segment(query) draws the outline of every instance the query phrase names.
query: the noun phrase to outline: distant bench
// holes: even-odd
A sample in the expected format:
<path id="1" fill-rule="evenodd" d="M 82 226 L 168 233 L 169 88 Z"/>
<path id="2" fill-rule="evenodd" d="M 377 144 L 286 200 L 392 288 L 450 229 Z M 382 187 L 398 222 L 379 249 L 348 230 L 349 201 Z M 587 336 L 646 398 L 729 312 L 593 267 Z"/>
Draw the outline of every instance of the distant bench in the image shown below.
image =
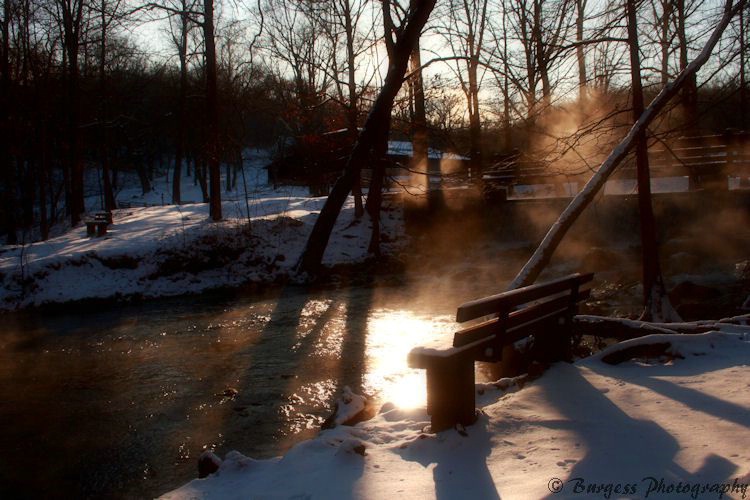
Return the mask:
<path id="1" fill-rule="evenodd" d="M 88 236 L 92 236 L 96 235 L 98 237 L 103 236 L 106 234 L 108 226 L 113 223 L 112 213 L 108 211 L 104 211 L 100 212 L 95 212 L 92 217 L 85 220 Z"/>
<path id="2" fill-rule="evenodd" d="M 454 333 L 453 348 L 443 349 L 415 348 L 408 354 L 409 367 L 427 369 L 427 411 L 431 416 L 432 431 L 437 432 L 459 424 L 470 425 L 476 421 L 474 365 L 475 361 L 501 362 L 504 347 L 531 335 L 546 361 L 569 359 L 572 320 L 577 311 L 578 302 L 587 299 L 591 290 L 581 290 L 580 286 L 593 280 L 593 273 L 583 274 L 576 273 L 550 282 L 524 287 L 466 303 L 458 307 L 456 321 L 460 323 L 490 315 L 496 317 Z"/>

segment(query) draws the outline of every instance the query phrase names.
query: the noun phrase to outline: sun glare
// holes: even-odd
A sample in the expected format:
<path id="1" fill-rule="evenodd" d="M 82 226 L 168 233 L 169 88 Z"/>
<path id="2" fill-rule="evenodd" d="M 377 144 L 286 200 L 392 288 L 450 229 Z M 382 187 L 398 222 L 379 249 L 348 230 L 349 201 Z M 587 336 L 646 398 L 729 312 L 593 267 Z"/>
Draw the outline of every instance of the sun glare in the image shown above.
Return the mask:
<path id="1" fill-rule="evenodd" d="M 426 402 L 426 388 L 424 371 L 407 368 L 407 355 L 414 345 L 427 345 L 446 346 L 450 341 L 450 335 L 454 326 L 452 318 L 448 316 L 429 317 L 419 316 L 409 311 L 379 310 L 372 313 L 368 320 L 368 368 L 365 380 L 365 388 L 369 393 L 378 394 L 382 402 L 390 402 L 401 408 L 413 408 L 423 406 Z"/>

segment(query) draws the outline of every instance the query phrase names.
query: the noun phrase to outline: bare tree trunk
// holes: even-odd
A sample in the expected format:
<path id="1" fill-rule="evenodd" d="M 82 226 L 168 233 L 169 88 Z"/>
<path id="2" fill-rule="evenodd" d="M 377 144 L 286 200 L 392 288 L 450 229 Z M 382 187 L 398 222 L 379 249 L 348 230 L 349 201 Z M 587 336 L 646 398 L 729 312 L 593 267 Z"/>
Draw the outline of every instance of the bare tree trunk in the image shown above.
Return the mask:
<path id="1" fill-rule="evenodd" d="M 389 66 L 385 80 L 345 167 L 344 174 L 337 180 L 318 217 L 296 268 L 299 273 L 315 274 L 319 270 L 323 256 L 336 220 L 346 198 L 362 165 L 368 161 L 372 151 L 379 144 L 387 143 L 387 136 L 390 124 L 390 116 L 394 100 L 401 86 L 408 64 L 410 55 L 433 8 L 436 0 L 423 0 L 418 2 L 415 9 L 411 10 L 405 23 L 399 31 L 400 35 L 394 44 L 390 32 L 386 32 L 387 44 L 393 44 L 389 52 Z M 384 0 L 383 11 L 389 13 L 390 5 L 389 0 Z M 371 186 L 369 197 L 373 195 Z"/>
<path id="2" fill-rule="evenodd" d="M 638 134 L 645 130 L 665 106 L 696 73 L 707 61 L 711 53 L 731 19 L 746 2 L 742 0 L 733 6 L 733 0 L 727 0 L 722 18 L 700 53 L 684 70 L 680 72 L 675 80 L 662 89 L 633 125 L 627 135 L 614 149 L 592 177 L 561 214 L 545 236 L 533 254 L 516 276 L 508 289 L 513 289 L 528 285 L 534 282 L 548 263 L 557 247 L 577 218 L 590 203 L 611 174 L 626 156 L 637 140 Z"/>
<path id="3" fill-rule="evenodd" d="M 0 166 L 4 185 L 3 196 L 5 206 L 3 210 L 5 217 L 3 228 L 7 235 L 7 244 L 17 244 L 17 239 L 16 231 L 17 225 L 15 214 L 15 186 L 13 172 L 13 163 L 9 153 L 10 125 L 10 113 L 9 109 L 10 89 L 9 38 L 11 7 L 11 0 L 4 0 L 2 32 L 2 46 L 0 50 L 0 95 Z"/>
<path id="4" fill-rule="evenodd" d="M 413 157 L 411 163 L 411 170 L 419 172 L 428 172 L 428 154 L 429 144 L 427 129 L 423 77 L 421 67 L 421 58 L 419 42 L 418 41 L 411 55 L 411 66 L 413 75 L 411 85 L 414 103 L 414 114 L 412 124 Z M 427 176 L 426 183 L 429 184 L 429 176 Z M 413 179 L 416 174 L 412 174 Z"/>
<path id="5" fill-rule="evenodd" d="M 83 165 L 80 150 L 78 103 L 79 93 L 79 73 L 78 62 L 80 46 L 80 39 L 83 10 L 83 0 L 78 0 L 74 2 L 60 2 L 63 19 L 64 49 L 67 59 L 67 67 L 68 71 L 67 80 L 67 145 L 68 151 L 67 168 L 70 173 L 69 181 L 70 185 L 68 204 L 72 226 L 78 224 L 85 209 L 84 202 L 84 190 Z"/>
<path id="6" fill-rule="evenodd" d="M 672 15 L 672 4 L 674 0 L 660 0 L 662 12 L 661 13 L 661 17 L 658 21 L 659 27 L 659 40 L 661 52 L 661 68 L 660 72 L 662 85 L 666 85 L 669 79 L 669 60 L 670 38 L 670 23 Z"/>
<path id="7" fill-rule="evenodd" d="M 471 58 L 468 70 L 470 105 L 469 112 L 470 139 L 472 174 L 472 179 L 481 186 L 483 160 L 482 155 L 481 132 L 481 120 L 479 112 L 478 91 L 479 93 L 478 80 L 478 68 L 479 62 L 477 54 L 473 54 Z"/>
<path id="8" fill-rule="evenodd" d="M 578 44 L 576 47 L 576 54 L 578 69 L 579 93 L 579 101 L 583 102 L 587 96 L 587 76 L 585 56 L 583 44 L 584 36 L 584 27 L 585 13 L 587 4 L 587 0 L 576 0 L 576 41 Z"/>
<path id="9" fill-rule="evenodd" d="M 144 195 L 151 191 L 152 189 L 151 183 L 146 166 L 144 165 L 141 159 L 136 166 L 136 171 L 140 181 L 142 189 L 142 194 Z"/>
<path id="10" fill-rule="evenodd" d="M 50 168 L 49 167 L 48 123 L 39 115 L 37 124 L 39 137 L 38 160 L 38 176 L 37 180 L 38 184 L 39 200 L 40 228 L 40 235 L 42 240 L 47 241 L 49 234 L 49 221 L 47 209 L 47 186 Z"/>
<path id="11" fill-rule="evenodd" d="M 697 80 L 695 74 L 685 85 L 682 92 L 683 107 L 685 111 L 685 126 L 689 135 L 694 135 L 698 133 L 697 87 Z M 677 30 L 677 34 L 679 42 L 680 66 L 681 71 L 688 65 L 688 43 L 686 31 L 686 20 L 687 14 L 685 4 L 685 0 L 676 0 Z"/>
<path id="12" fill-rule="evenodd" d="M 746 77 L 746 55 L 745 22 L 745 9 L 741 9 L 739 13 L 739 20 L 740 28 L 739 33 L 740 55 L 740 104 L 741 126 L 743 130 L 747 130 L 748 124 L 747 118 L 748 110 L 747 86 Z"/>
<path id="13" fill-rule="evenodd" d="M 207 179 L 207 173 L 208 167 L 205 159 L 202 159 L 200 165 L 196 162 L 194 165 L 195 180 L 200 186 L 202 194 L 202 201 L 205 203 L 209 203 L 210 199 L 209 189 Z"/>
<path id="14" fill-rule="evenodd" d="M 184 1 L 182 4 L 183 11 L 180 15 L 180 39 L 178 51 L 179 51 L 180 69 L 180 84 L 178 102 L 178 133 L 175 151 L 172 190 L 172 200 L 173 204 L 181 204 L 181 187 L 182 165 L 185 154 L 187 90 L 188 81 L 187 62 L 188 27 L 187 6 Z"/>
<path id="15" fill-rule="evenodd" d="M 356 61 L 354 31 L 351 8 L 351 3 L 347 0 L 343 5 L 344 24 L 346 39 L 347 65 L 348 106 L 347 113 L 350 133 L 356 138 L 359 132 L 358 127 L 359 99 L 358 100 L 356 81 Z M 361 218 L 364 212 L 360 172 L 357 172 L 354 181 L 352 192 L 355 203 L 355 218 Z"/>
<path id="16" fill-rule="evenodd" d="M 213 0 L 204 0 L 204 19 L 203 24 L 206 64 L 206 102 L 208 141 L 207 148 L 207 155 L 210 183 L 210 195 L 209 200 L 210 216 L 213 221 L 220 221 L 222 217 L 220 172 L 218 130 L 218 101 L 217 78 L 217 66 L 214 29 Z"/>
<path id="17" fill-rule="evenodd" d="M 635 148 L 638 194 L 638 200 L 642 255 L 642 282 L 643 286 L 644 320 L 677 320 L 676 315 L 669 302 L 660 269 L 656 236 L 656 226 L 651 197 L 650 174 L 647 144 L 646 127 L 635 136 Z M 636 0 L 626 0 L 628 41 L 630 58 L 632 95 L 632 111 L 634 123 L 644 113 L 644 104 L 640 65 L 640 57 L 638 36 Z"/>
<path id="18" fill-rule="evenodd" d="M 100 88 L 100 104 L 101 142 L 100 154 L 102 166 L 102 175 L 103 181 L 102 186 L 104 197 L 104 210 L 110 211 L 116 208 L 116 203 L 112 187 L 110 172 L 110 163 L 108 115 L 108 104 L 106 76 L 107 31 L 106 12 L 106 0 L 102 0 L 100 5 L 101 9 L 100 18 L 101 27 L 99 80 Z"/>
<path id="19" fill-rule="evenodd" d="M 503 97 L 503 103 L 504 107 L 503 111 L 504 147 L 506 153 L 511 150 L 512 140 L 510 117 L 511 108 L 510 105 L 510 76 L 508 45 L 508 36 L 503 36 Z M 505 6 L 503 3 L 502 20 L 502 27 L 503 33 L 507 33 L 507 15 Z"/>

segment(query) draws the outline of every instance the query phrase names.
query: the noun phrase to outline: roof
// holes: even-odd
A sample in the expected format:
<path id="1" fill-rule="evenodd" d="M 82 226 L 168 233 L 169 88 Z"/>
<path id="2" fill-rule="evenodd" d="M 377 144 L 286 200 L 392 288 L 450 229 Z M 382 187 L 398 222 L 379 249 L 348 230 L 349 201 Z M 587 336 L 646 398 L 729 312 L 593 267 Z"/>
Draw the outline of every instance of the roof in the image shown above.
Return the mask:
<path id="1" fill-rule="evenodd" d="M 393 156 L 400 156 L 413 157 L 413 145 L 411 141 L 398 141 L 392 140 L 388 142 L 388 149 L 387 154 Z M 468 157 L 451 153 L 444 152 L 433 148 L 428 148 L 428 159 L 444 159 L 464 161 L 469 161 Z"/>

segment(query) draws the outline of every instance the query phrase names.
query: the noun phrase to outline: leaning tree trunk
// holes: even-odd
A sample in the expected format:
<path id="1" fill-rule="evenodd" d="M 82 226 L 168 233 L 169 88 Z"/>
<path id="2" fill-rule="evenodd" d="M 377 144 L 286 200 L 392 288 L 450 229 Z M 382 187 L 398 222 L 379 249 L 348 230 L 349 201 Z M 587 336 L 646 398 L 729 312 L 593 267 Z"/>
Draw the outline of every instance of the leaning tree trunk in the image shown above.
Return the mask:
<path id="1" fill-rule="evenodd" d="M 571 202 L 557 219 L 535 251 L 511 283 L 509 290 L 528 285 L 534 282 L 550 260 L 555 250 L 577 218 L 590 203 L 606 181 L 609 176 L 626 156 L 636 141 L 638 134 L 645 130 L 670 100 L 677 95 L 682 87 L 707 61 L 710 55 L 733 16 L 743 7 L 746 1 L 742 0 L 733 7 L 733 0 L 727 0 L 722 18 L 700 53 L 677 77 L 674 81 L 664 87 L 640 116 L 628 133 L 610 154 L 580 192 Z"/>
<path id="2" fill-rule="evenodd" d="M 433 8 L 436 0 L 422 0 L 411 13 L 393 48 L 393 56 L 390 60 L 386 78 L 348 160 L 343 174 L 336 182 L 319 215 L 296 267 L 297 272 L 314 275 L 319 269 L 335 222 L 361 168 L 369 159 L 373 148 L 387 138 L 393 101 L 401 87 L 408 64 L 410 55 Z"/>

